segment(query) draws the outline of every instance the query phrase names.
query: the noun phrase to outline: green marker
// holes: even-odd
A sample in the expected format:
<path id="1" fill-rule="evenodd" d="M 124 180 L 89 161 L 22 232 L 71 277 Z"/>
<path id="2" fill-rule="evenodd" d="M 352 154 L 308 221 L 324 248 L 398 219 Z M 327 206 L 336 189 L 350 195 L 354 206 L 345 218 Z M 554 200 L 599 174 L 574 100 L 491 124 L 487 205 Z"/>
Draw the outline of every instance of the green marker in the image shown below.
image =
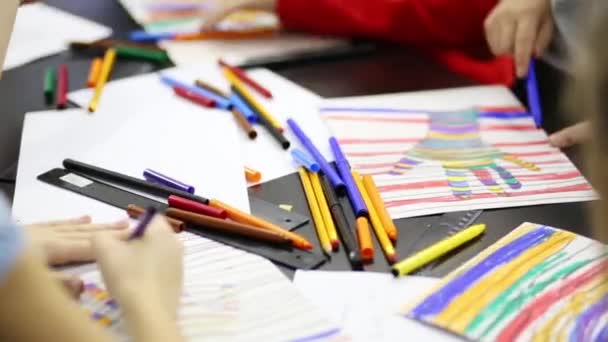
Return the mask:
<path id="1" fill-rule="evenodd" d="M 43 90 L 44 88 L 44 93 L 46 104 L 49 105 L 53 104 L 55 98 L 57 83 L 57 73 L 55 67 L 50 67 L 45 71 Z"/>
<path id="2" fill-rule="evenodd" d="M 144 60 L 160 64 L 168 63 L 170 61 L 168 56 L 166 52 L 162 50 L 155 50 L 135 47 L 120 45 L 115 46 L 118 58 L 131 59 Z"/>

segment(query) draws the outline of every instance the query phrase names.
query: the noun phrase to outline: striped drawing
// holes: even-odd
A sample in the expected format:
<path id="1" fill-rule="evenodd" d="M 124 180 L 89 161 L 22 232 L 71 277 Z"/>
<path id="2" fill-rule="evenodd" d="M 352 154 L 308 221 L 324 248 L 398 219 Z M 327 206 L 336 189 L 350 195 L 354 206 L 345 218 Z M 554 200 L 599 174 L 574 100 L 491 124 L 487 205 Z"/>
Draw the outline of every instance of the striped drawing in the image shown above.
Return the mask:
<path id="1" fill-rule="evenodd" d="M 389 174 L 394 175 L 402 175 L 421 164 L 426 160 L 434 160 L 440 162 L 444 170 L 453 195 L 461 199 L 471 198 L 473 192 L 467 180 L 467 174 L 471 173 L 490 191 L 499 196 L 508 194 L 506 189 L 495 181 L 496 176 L 502 179 L 510 190 L 519 190 L 523 185 L 506 169 L 496 164 L 494 160 L 501 159 L 514 163 L 531 171 L 540 171 L 539 167 L 531 163 L 524 161 L 516 156 L 507 154 L 483 142 L 478 121 L 478 112 L 473 110 L 459 112 L 441 113 L 429 113 L 429 127 L 426 136 L 407 152 L 405 156 L 395 163 Z"/>
<path id="2" fill-rule="evenodd" d="M 599 243 L 572 233 L 540 225 L 525 223 L 463 266 L 450 274 L 418 302 L 407 304 L 403 313 L 407 316 L 449 330 L 472 340 L 505 342 L 510 341 L 606 341 L 608 337 L 608 277 L 605 272 L 608 262 L 608 249 Z"/>
<path id="3" fill-rule="evenodd" d="M 391 217 L 395 219 L 464 210 L 502 208 L 508 207 L 593 200 L 597 197 L 590 185 L 568 158 L 558 149 L 550 146 L 546 133 L 536 127 L 530 114 L 520 107 L 473 107 L 449 111 L 385 107 L 392 102 L 404 104 L 403 95 L 395 94 L 352 99 L 327 100 L 320 109 L 322 117 L 338 140 L 353 169 L 373 176 Z M 464 97 L 476 98 L 476 88 Z M 433 97 L 432 101 L 442 103 L 442 97 Z M 505 97 L 510 96 L 505 88 Z M 358 106 L 347 105 L 352 102 Z"/>

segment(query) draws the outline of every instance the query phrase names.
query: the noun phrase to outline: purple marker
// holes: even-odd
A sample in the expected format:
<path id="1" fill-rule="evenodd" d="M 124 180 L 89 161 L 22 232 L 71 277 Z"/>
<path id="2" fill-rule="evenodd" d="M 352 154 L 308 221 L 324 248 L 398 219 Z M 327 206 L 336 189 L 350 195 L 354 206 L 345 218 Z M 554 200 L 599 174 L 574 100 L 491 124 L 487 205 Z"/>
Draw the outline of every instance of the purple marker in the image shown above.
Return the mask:
<path id="1" fill-rule="evenodd" d="M 147 209 L 145 213 L 141 216 L 138 224 L 131 235 L 129 236 L 128 240 L 131 240 L 136 239 L 142 237 L 145 232 L 145 231 L 152 220 L 155 217 L 156 213 L 156 209 L 152 207 L 151 207 Z"/>
<path id="2" fill-rule="evenodd" d="M 195 188 L 192 186 L 181 182 L 172 178 L 150 169 L 144 169 L 143 176 L 148 182 L 162 185 L 192 194 L 196 193 L 195 192 Z"/>
<path id="3" fill-rule="evenodd" d="M 350 166 L 347 159 L 342 151 L 336 138 L 334 137 L 329 139 L 330 146 L 335 158 L 336 166 L 337 170 L 345 184 L 348 196 L 356 216 L 359 217 L 364 216 L 368 216 L 369 212 L 366 206 L 352 175 Z"/>

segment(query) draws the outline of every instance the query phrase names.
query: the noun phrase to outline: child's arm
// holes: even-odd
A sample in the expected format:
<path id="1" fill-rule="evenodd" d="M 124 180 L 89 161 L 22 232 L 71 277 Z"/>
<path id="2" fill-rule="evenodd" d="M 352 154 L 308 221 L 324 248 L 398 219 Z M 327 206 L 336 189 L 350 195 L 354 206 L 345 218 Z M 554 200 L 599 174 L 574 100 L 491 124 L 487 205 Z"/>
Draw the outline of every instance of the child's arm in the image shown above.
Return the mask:
<path id="1" fill-rule="evenodd" d="M 483 22 L 487 14 L 495 5 L 498 0 L 340 0 L 225 0 L 207 19 L 204 29 L 210 29 L 220 20 L 236 10 L 250 8 L 275 9 L 285 28 L 324 35 L 330 35 L 378 39 L 422 46 L 439 47 L 457 47 L 477 46 L 484 43 Z"/>
<path id="2" fill-rule="evenodd" d="M 525 77 L 528 72 L 529 62 L 532 57 L 540 57 L 549 45 L 553 36 L 554 26 L 553 16 L 551 12 L 551 0 L 502 0 L 487 18 L 485 24 L 486 38 L 493 53 L 497 55 L 509 55 L 514 57 L 515 61 L 516 73 L 518 77 Z"/>
<path id="3" fill-rule="evenodd" d="M 496 5 L 496 0 L 377 0 L 373 1 L 365 0 L 277 0 L 277 11 L 285 28 L 307 31 L 314 33 L 380 39 L 421 46 L 440 47 L 457 47 L 478 46 L 484 42 L 483 29 L 483 22 L 486 15 Z"/>

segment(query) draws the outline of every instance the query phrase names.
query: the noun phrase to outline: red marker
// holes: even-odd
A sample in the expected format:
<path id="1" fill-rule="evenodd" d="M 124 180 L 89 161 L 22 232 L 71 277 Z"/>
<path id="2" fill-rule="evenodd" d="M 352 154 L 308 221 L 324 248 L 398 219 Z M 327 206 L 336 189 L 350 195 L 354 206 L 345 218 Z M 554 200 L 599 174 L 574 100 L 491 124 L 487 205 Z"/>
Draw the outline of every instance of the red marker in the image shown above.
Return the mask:
<path id="1" fill-rule="evenodd" d="M 232 66 L 226 63 L 221 59 L 218 60 L 219 65 L 223 67 L 228 69 L 243 82 L 248 85 L 252 88 L 257 92 L 263 96 L 270 99 L 274 97 L 271 92 L 254 80 L 249 77 L 244 70 L 234 66 Z"/>
<path id="2" fill-rule="evenodd" d="M 191 92 L 187 89 L 179 86 L 174 86 L 173 89 L 175 94 L 192 102 L 206 107 L 215 108 L 216 104 L 214 100 Z"/>
<path id="3" fill-rule="evenodd" d="M 227 211 L 223 209 L 212 207 L 208 205 L 180 197 L 179 196 L 171 195 L 168 199 L 168 203 L 170 207 L 203 215 L 213 217 L 220 219 L 226 219 L 228 215 Z"/>
<path id="4" fill-rule="evenodd" d="M 63 109 L 67 107 L 68 80 L 68 70 L 67 65 L 63 64 L 59 66 L 58 71 L 57 90 L 56 105 L 58 109 Z"/>

